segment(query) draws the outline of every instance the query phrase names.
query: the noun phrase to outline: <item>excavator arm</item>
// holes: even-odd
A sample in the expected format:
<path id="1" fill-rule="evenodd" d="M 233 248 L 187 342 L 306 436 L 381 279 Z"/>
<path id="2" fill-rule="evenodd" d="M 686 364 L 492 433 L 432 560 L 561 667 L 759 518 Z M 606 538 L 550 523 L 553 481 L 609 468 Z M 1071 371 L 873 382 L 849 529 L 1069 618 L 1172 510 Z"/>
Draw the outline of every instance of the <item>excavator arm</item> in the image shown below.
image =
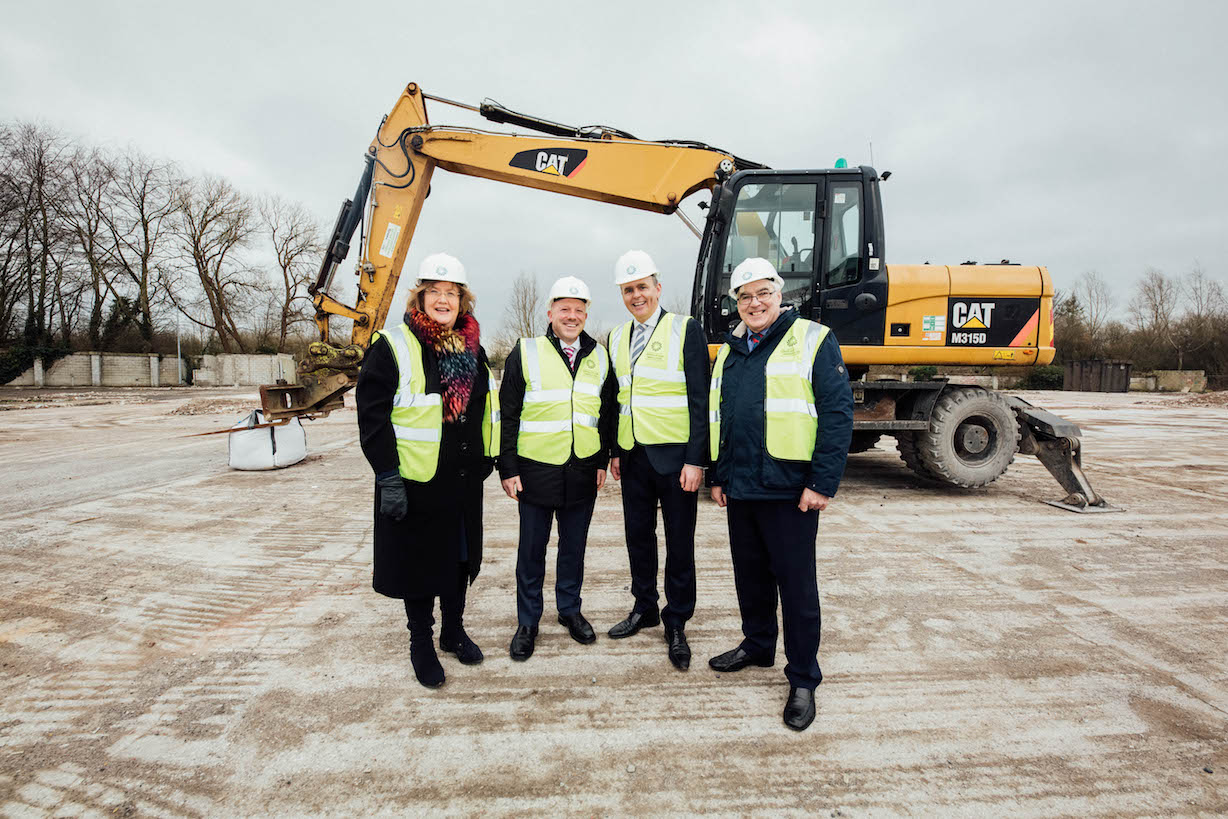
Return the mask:
<path id="1" fill-rule="evenodd" d="M 575 128 L 519 114 L 489 103 L 474 109 L 487 118 L 547 133 L 546 137 L 488 132 L 475 129 L 429 125 L 426 100 L 461 105 L 425 93 L 411 82 L 385 118 L 366 156 L 366 167 L 353 199 L 344 202 L 317 279 L 310 288 L 320 335 L 298 367 L 299 385 L 262 386 L 261 397 L 267 418 L 318 417 L 340 407 L 343 394 L 354 385 L 365 350 L 374 332 L 383 327 L 435 169 L 665 214 L 674 213 L 683 199 L 702 189 L 708 189 L 738 169 L 763 167 L 701 143 L 645 141 L 608 127 Z M 337 269 L 348 255 L 351 240 L 358 225 L 364 225 L 356 303 L 350 307 L 329 295 Z M 354 322 L 350 343 L 342 348 L 330 343 L 330 317 L 339 316 Z"/>

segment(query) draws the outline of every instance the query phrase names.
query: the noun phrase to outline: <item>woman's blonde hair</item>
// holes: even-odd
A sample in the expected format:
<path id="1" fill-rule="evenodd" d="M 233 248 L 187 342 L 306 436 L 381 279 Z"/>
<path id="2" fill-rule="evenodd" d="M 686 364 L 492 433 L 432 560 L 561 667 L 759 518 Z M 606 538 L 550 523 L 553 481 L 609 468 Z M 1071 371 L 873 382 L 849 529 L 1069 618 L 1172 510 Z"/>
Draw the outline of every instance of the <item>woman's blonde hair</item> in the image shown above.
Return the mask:
<path id="1" fill-rule="evenodd" d="M 453 282 L 444 282 L 428 279 L 420 282 L 410 291 L 407 303 L 408 309 L 420 312 L 425 312 L 424 303 L 424 293 L 432 285 L 442 283 L 454 284 L 458 288 L 460 295 L 458 313 L 458 317 L 473 313 L 476 300 L 466 285 Z"/>

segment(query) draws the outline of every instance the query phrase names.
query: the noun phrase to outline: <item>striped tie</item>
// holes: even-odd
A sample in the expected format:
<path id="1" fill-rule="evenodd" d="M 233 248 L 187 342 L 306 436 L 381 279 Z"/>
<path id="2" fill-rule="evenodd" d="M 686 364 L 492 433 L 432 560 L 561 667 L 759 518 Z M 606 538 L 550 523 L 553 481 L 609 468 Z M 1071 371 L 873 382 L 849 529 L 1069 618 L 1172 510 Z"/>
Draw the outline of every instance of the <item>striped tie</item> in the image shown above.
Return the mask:
<path id="1" fill-rule="evenodd" d="M 636 361 L 645 348 L 648 336 L 647 326 L 642 324 L 637 324 L 635 335 L 632 342 L 631 349 L 631 360 L 633 364 Z"/>
<path id="2" fill-rule="evenodd" d="M 748 341 L 748 351 L 752 351 L 762 339 L 762 332 L 753 332 L 749 334 Z"/>
<path id="3" fill-rule="evenodd" d="M 574 363 L 575 349 L 569 346 L 565 346 L 563 350 L 566 356 L 569 368 L 574 369 Z"/>

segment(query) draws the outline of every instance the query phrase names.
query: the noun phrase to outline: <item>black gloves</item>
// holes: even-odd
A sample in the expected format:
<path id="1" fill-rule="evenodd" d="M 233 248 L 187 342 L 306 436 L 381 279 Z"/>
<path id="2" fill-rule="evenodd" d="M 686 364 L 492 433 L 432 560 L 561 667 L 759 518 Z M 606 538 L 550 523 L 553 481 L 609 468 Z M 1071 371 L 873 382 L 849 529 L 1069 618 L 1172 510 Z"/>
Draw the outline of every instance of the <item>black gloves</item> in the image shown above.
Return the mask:
<path id="1" fill-rule="evenodd" d="M 379 490 L 380 503 L 379 508 L 380 513 L 397 521 L 402 521 L 408 516 L 408 501 L 403 480 L 399 474 L 397 474 L 377 479 L 376 483 Z"/>

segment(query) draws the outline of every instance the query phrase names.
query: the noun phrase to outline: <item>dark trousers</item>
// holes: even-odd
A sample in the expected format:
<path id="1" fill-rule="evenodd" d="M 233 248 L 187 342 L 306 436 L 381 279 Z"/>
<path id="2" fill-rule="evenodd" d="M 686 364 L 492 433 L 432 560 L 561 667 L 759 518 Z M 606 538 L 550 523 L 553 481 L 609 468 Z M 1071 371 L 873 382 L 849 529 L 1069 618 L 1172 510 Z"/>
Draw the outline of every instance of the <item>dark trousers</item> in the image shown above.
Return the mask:
<path id="1" fill-rule="evenodd" d="M 463 628 L 463 615 L 469 578 L 467 563 L 459 563 L 457 573 L 457 579 L 453 587 L 438 595 L 442 622 L 441 635 L 451 636 Z M 424 637 L 428 642 L 431 638 L 431 630 L 435 622 L 433 615 L 435 595 L 423 595 L 407 597 L 403 600 L 407 618 L 407 627 L 411 633 L 411 639 Z"/>
<path id="2" fill-rule="evenodd" d="M 520 531 L 516 570 L 517 592 L 517 613 L 519 625 L 531 627 L 538 625 L 544 610 L 543 593 L 547 548 L 553 520 L 557 519 L 559 536 L 557 553 L 555 594 L 558 613 L 565 615 L 580 613 L 586 541 L 595 502 L 594 498 L 557 509 L 519 501 Z"/>
<path id="3" fill-rule="evenodd" d="M 625 530 L 631 572 L 631 590 L 635 599 L 634 612 L 657 613 L 659 596 L 657 591 L 658 549 L 656 530 L 658 501 L 661 507 L 666 541 L 665 582 L 666 607 L 660 612 L 662 620 L 671 627 L 681 627 L 692 617 L 695 608 L 696 586 L 694 559 L 694 536 L 696 524 L 698 493 L 682 491 L 679 471 L 661 476 L 651 465 L 642 447 L 638 446 L 622 455 L 620 467 Z"/>
<path id="4" fill-rule="evenodd" d="M 799 512 L 796 501 L 741 501 L 730 498 L 727 504 L 727 516 L 736 590 L 744 635 L 742 648 L 757 657 L 774 658 L 778 633 L 776 613 L 778 593 L 782 612 L 786 665 L 785 674 L 792 686 L 814 690 L 823 679 L 816 655 L 819 649 L 821 620 L 816 571 L 816 545 L 819 511 Z"/>

